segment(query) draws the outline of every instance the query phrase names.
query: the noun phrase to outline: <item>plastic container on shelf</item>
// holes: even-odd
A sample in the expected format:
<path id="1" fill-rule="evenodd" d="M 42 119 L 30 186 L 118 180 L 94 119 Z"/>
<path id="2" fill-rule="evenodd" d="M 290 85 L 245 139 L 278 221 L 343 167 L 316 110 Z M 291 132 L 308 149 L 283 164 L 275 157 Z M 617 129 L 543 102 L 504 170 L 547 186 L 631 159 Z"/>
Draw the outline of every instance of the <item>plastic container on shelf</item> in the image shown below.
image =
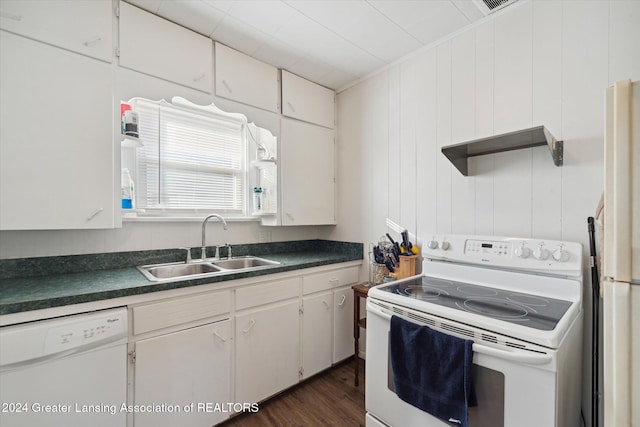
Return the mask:
<path id="1" fill-rule="evenodd" d="M 262 187 L 253 187 L 253 212 L 256 213 L 262 213 L 263 207 L 263 191 Z"/>
<path id="2" fill-rule="evenodd" d="M 135 196 L 134 183 L 130 175 L 128 168 L 123 168 L 121 174 L 121 205 L 122 209 L 131 209 L 135 208 Z"/>

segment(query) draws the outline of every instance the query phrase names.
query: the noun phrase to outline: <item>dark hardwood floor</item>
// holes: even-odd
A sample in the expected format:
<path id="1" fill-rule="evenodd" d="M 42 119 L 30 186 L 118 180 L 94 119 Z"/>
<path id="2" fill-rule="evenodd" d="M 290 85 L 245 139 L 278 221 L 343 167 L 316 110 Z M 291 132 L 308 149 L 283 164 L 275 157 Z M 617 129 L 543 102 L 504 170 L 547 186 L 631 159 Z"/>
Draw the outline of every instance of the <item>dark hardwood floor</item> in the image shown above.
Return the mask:
<path id="1" fill-rule="evenodd" d="M 349 359 L 272 398 L 260 404 L 258 412 L 239 414 L 219 426 L 226 427 L 312 427 L 316 426 L 357 427 L 364 427 L 365 421 L 364 384 L 364 362 L 360 359 L 360 383 L 358 387 L 354 387 L 354 368 L 353 359 Z"/>

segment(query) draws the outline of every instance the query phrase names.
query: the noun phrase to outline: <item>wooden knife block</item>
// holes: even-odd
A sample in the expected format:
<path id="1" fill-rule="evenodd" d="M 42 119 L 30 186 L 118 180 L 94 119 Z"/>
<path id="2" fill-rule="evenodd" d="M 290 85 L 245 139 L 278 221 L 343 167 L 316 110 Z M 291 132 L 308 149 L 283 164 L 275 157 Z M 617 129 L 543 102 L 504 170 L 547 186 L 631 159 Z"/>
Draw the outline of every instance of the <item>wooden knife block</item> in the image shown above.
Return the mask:
<path id="1" fill-rule="evenodd" d="M 412 276 L 416 274 L 416 263 L 417 255 L 412 255 L 408 256 L 400 255 L 399 258 L 400 262 L 399 263 L 399 267 L 394 271 L 396 279 L 400 279 Z"/>

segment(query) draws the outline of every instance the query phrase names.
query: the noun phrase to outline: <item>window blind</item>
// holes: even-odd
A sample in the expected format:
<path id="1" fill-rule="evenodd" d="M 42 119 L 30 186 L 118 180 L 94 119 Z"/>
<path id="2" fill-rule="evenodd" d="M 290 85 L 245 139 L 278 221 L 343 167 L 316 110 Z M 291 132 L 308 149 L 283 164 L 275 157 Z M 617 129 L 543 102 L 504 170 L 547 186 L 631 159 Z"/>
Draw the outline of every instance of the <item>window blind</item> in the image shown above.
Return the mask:
<path id="1" fill-rule="evenodd" d="M 139 148 L 137 156 L 138 174 L 138 206 L 148 209 L 204 209 L 222 212 L 239 213 L 244 212 L 245 198 L 245 157 L 244 130 L 242 121 L 229 117 L 206 112 L 200 113 L 179 109 L 165 102 L 156 102 L 137 99 L 134 108 L 139 117 L 139 133 L 145 147 Z"/>

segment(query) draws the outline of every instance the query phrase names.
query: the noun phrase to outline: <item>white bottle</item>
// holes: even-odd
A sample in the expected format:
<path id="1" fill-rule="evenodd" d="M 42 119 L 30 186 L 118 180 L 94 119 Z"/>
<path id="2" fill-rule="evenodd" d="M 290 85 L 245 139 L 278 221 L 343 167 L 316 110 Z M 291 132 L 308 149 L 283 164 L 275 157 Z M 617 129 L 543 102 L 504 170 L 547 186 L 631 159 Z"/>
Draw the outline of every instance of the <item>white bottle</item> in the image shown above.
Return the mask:
<path id="1" fill-rule="evenodd" d="M 121 205 L 122 209 L 131 209 L 135 208 L 135 202 L 134 183 L 127 168 L 123 168 L 121 174 Z"/>

